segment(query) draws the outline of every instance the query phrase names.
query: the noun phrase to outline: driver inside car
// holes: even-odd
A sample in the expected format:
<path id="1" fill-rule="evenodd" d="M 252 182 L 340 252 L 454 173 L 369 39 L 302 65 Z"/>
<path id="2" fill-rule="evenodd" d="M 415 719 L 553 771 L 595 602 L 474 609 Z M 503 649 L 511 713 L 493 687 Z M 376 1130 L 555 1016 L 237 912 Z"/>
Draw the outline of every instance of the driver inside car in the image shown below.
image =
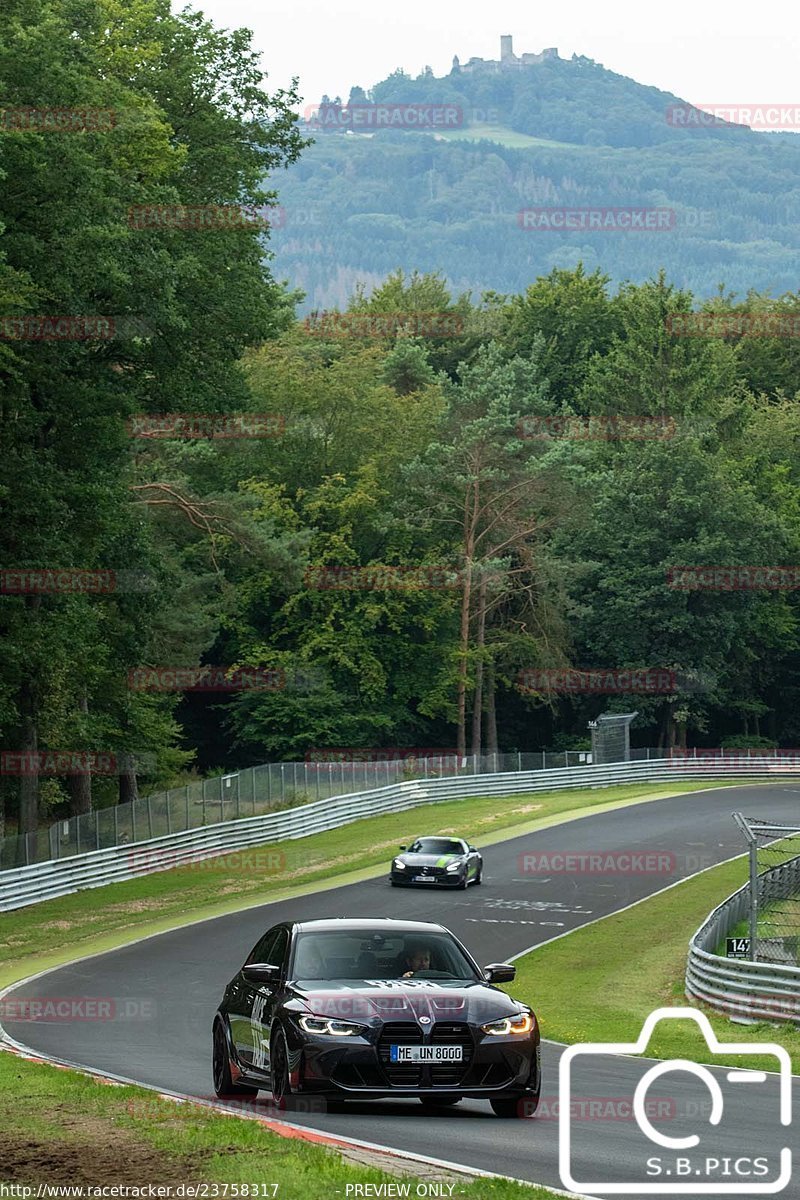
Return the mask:
<path id="1" fill-rule="evenodd" d="M 421 971 L 429 971 L 431 968 L 431 953 L 429 947 L 422 945 L 416 945 L 410 947 L 406 953 L 404 961 L 405 970 L 402 974 L 402 978 L 408 978 Z"/>

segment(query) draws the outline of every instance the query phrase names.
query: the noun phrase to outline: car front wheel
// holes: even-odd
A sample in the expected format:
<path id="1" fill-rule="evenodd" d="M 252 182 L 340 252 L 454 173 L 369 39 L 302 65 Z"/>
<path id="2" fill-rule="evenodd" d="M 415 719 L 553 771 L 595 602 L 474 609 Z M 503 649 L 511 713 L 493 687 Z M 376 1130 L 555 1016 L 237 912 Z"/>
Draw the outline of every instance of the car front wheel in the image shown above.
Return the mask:
<path id="1" fill-rule="evenodd" d="M 274 1103 L 279 1108 L 285 1108 L 291 1097 L 291 1087 L 289 1077 L 288 1048 L 284 1031 L 280 1028 L 273 1034 L 270 1057 L 271 1071 L 271 1086 Z"/>
<path id="2" fill-rule="evenodd" d="M 257 1095 L 259 1089 L 250 1086 L 233 1083 L 228 1045 L 222 1020 L 217 1020 L 214 1025 L 213 1042 L 213 1081 L 216 1095 L 221 1098 L 232 1097 L 253 1096 Z"/>

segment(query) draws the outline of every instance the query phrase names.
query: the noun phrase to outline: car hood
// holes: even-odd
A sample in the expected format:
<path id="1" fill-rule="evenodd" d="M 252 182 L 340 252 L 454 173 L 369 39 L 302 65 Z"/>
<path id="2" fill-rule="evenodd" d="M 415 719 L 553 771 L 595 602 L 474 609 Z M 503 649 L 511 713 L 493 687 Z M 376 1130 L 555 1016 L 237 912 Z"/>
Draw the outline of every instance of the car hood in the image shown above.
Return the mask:
<path id="1" fill-rule="evenodd" d="M 430 1022 L 453 1021 L 481 1024 L 519 1012 L 527 1007 L 493 986 L 480 983 L 458 984 L 435 980 L 395 980 L 333 981 L 323 984 L 317 981 L 297 981 L 290 985 L 292 996 L 288 1006 L 300 1011 L 347 1021 L 417 1021 L 421 1018 L 428 1018 Z"/>
<path id="2" fill-rule="evenodd" d="M 402 852 L 394 857 L 399 859 L 408 865 L 413 867 L 432 866 L 445 867 L 455 861 L 461 861 L 467 857 L 463 854 L 448 854 L 440 855 L 432 854 L 404 853 Z"/>

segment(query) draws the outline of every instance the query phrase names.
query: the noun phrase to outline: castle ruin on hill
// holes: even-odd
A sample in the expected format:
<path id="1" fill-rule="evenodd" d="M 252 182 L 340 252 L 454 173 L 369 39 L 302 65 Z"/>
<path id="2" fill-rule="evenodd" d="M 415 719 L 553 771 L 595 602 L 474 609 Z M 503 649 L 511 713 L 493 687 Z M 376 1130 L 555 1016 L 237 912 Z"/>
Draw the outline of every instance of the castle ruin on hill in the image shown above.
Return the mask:
<path id="1" fill-rule="evenodd" d="M 461 64 L 457 55 L 453 57 L 453 70 L 467 73 L 477 70 L 486 70 L 497 71 L 520 68 L 559 58 L 558 48 L 546 48 L 540 54 L 530 53 L 524 53 L 520 56 L 515 55 L 513 51 L 513 40 L 511 35 L 500 35 L 500 60 L 487 60 L 477 57 L 471 57 L 465 64 Z"/>

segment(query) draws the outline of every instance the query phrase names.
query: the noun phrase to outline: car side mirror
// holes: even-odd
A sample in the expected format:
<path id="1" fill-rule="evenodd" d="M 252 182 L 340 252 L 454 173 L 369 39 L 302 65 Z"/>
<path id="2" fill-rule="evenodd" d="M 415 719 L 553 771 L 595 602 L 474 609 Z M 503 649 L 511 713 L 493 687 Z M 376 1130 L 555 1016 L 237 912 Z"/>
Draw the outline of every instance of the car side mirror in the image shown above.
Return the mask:
<path id="1" fill-rule="evenodd" d="M 498 963 L 488 965 L 484 969 L 484 973 L 488 982 L 493 983 L 508 983 L 514 981 L 516 974 L 516 967 L 510 964 Z"/>
<path id="2" fill-rule="evenodd" d="M 280 975 L 280 966 L 269 964 L 251 964 L 245 965 L 242 969 L 242 974 L 247 981 L 254 984 L 270 987 L 274 987 L 278 982 Z"/>
<path id="3" fill-rule="evenodd" d="M 399 848 L 401 851 L 405 851 L 407 848 L 407 846 L 405 845 L 400 845 Z"/>
<path id="4" fill-rule="evenodd" d="M 470 852 L 477 852 L 477 848 L 475 846 L 471 845 L 468 848 Z"/>

